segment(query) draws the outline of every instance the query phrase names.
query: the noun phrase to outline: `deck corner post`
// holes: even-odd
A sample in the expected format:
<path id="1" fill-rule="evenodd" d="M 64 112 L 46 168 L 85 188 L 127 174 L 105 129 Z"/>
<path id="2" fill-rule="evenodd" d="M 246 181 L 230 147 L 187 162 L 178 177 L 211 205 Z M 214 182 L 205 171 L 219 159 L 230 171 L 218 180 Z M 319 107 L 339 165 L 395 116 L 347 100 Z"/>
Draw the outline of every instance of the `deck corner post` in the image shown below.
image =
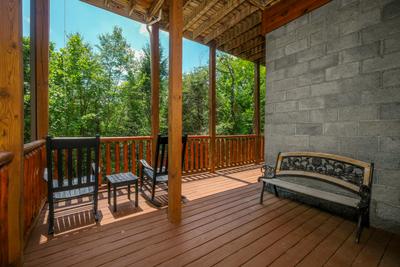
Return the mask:
<path id="1" fill-rule="evenodd" d="M 169 85 L 168 108 L 168 158 L 168 218 L 171 223 L 178 224 L 181 220 L 182 205 L 181 201 L 182 185 L 182 164 L 181 160 L 182 156 L 181 152 L 182 146 L 182 48 L 183 26 L 183 0 L 169 0 L 169 60 Z"/>
<path id="2" fill-rule="evenodd" d="M 159 118 L 160 102 L 159 98 L 160 90 L 160 57 L 159 34 L 159 26 L 156 22 L 153 26 L 150 34 L 151 50 L 151 119 L 152 151 L 152 159 L 154 163 L 155 157 L 156 145 L 157 141 L 157 137 L 159 133 L 159 123 L 160 119 Z"/>
<path id="3" fill-rule="evenodd" d="M 254 130 L 253 129 L 255 136 L 256 134 L 255 151 L 255 164 L 259 164 L 261 161 L 262 156 L 261 155 L 261 134 L 260 107 L 260 62 L 258 61 L 254 63 L 254 95 L 253 99 L 254 103 L 254 120 L 253 124 Z"/>
<path id="4" fill-rule="evenodd" d="M 211 43 L 209 50 L 209 125 L 210 147 L 210 158 L 209 156 L 210 164 L 210 172 L 214 173 L 216 168 L 215 163 L 216 165 L 216 47 L 215 43 Z"/>

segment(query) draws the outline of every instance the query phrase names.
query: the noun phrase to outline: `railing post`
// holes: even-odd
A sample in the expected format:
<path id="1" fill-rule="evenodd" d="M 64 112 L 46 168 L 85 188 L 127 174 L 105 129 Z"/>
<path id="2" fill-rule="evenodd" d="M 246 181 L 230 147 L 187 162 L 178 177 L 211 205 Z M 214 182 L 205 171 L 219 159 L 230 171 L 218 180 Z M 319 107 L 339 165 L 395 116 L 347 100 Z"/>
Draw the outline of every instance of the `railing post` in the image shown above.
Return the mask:
<path id="1" fill-rule="evenodd" d="M 8 189 L 9 189 L 8 208 L 9 263 L 13 266 L 18 266 L 22 264 L 23 240 L 23 185 L 23 97 L 23 69 L 22 38 L 22 0 L 4 0 L 0 2 L 0 67 L 0 117 L 3 119 L 0 127 L 1 134 L 0 143 L 0 150 L 5 151 L 9 151 L 14 154 L 14 159 L 9 166 L 9 175 L 10 177 Z"/>
<path id="2" fill-rule="evenodd" d="M 216 47 L 215 43 L 211 43 L 209 51 L 209 125 L 210 147 L 209 154 L 210 154 L 209 158 L 210 162 L 210 172 L 215 172 L 215 165 L 216 159 L 215 155 L 216 155 L 215 151 L 216 145 Z"/>
<path id="3" fill-rule="evenodd" d="M 258 62 L 254 63 L 254 99 L 253 97 L 254 103 L 254 123 L 253 121 L 254 129 L 254 133 L 256 136 L 254 154 L 255 152 L 255 163 L 258 164 L 261 162 L 261 130 L 260 123 L 261 125 L 260 118 L 260 64 L 261 63 Z"/>

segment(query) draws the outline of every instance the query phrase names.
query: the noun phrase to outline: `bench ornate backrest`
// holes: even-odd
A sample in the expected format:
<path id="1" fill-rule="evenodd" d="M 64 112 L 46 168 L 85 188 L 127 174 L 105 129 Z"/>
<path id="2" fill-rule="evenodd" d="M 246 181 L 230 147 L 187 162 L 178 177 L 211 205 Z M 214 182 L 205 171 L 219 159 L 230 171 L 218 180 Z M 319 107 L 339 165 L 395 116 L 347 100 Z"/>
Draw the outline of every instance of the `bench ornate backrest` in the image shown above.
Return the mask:
<path id="1" fill-rule="evenodd" d="M 275 170 L 275 176 L 299 176 L 312 178 L 325 181 L 358 193 L 365 187 L 370 188 L 372 180 L 373 170 L 373 164 L 342 156 L 327 153 L 307 152 L 286 152 L 284 153 L 279 153 L 276 163 Z"/>

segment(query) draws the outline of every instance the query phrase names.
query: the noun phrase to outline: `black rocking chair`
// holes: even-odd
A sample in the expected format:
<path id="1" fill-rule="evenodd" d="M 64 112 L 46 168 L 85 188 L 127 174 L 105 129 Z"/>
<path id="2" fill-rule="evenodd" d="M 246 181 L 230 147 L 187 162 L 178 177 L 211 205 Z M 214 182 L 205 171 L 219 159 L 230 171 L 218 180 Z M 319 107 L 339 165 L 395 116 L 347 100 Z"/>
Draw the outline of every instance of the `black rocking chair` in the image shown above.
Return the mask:
<path id="1" fill-rule="evenodd" d="M 155 156 L 155 160 L 152 167 L 145 159 L 141 159 L 140 162 L 142 167 L 140 188 L 146 198 L 149 199 L 143 190 L 143 186 L 151 192 L 150 202 L 157 206 L 161 206 L 161 204 L 155 201 L 155 195 L 156 185 L 161 183 L 167 185 L 168 185 L 168 157 L 167 152 L 168 140 L 168 136 L 158 135 L 157 143 L 156 147 Z M 187 139 L 187 135 L 182 136 L 182 167 L 185 159 L 185 154 Z"/>
<path id="2" fill-rule="evenodd" d="M 93 211 L 95 220 L 98 221 L 98 190 L 99 168 L 99 154 L 100 136 L 96 134 L 96 137 L 86 138 L 57 138 L 47 137 L 46 142 L 47 162 L 47 166 L 44 177 L 48 185 L 48 193 L 49 215 L 48 220 L 49 224 L 48 233 L 53 235 L 54 231 L 54 206 L 55 202 L 86 196 L 93 196 Z M 64 156 L 68 157 L 65 164 Z"/>

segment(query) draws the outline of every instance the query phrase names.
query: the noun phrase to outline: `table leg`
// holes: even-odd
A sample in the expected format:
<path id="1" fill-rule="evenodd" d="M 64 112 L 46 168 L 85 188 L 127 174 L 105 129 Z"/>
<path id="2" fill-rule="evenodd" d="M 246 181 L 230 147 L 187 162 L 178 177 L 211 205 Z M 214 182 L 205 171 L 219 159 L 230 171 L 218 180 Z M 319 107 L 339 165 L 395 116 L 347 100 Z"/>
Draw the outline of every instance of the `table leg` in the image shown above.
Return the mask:
<path id="1" fill-rule="evenodd" d="M 130 190 L 131 192 L 130 188 L 130 184 L 128 184 L 128 199 L 131 200 L 130 193 L 131 193 Z"/>
<path id="2" fill-rule="evenodd" d="M 135 186 L 135 207 L 138 207 L 138 181 L 136 181 Z"/>
<path id="3" fill-rule="evenodd" d="M 108 184 L 108 203 L 110 206 L 110 203 L 111 201 L 110 202 L 111 196 L 110 197 L 111 192 L 111 186 L 109 181 Z"/>
<path id="4" fill-rule="evenodd" d="M 114 212 L 118 211 L 117 210 L 117 188 L 114 184 L 113 188 L 114 194 L 113 198 L 114 196 Z"/>

